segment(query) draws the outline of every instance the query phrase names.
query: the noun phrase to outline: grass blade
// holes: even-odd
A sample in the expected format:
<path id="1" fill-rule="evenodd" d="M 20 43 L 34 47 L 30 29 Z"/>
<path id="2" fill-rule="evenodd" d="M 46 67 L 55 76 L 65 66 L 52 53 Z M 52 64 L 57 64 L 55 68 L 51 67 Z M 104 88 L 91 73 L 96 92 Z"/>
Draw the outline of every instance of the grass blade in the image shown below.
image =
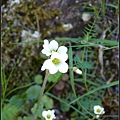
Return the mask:
<path id="1" fill-rule="evenodd" d="M 70 69 L 69 73 L 70 71 L 70 81 L 72 88 L 73 91 L 75 96 L 76 96 L 76 94 L 74 84 L 74 75 L 73 70 Z M 69 64 L 70 68 L 73 67 L 73 54 L 71 45 L 70 43 L 69 52 Z"/>
<path id="2" fill-rule="evenodd" d="M 75 103 L 75 102 L 84 97 L 95 92 L 99 90 L 104 89 L 108 87 L 115 86 L 113 85 L 118 85 L 119 83 L 119 81 L 115 81 L 115 82 L 110 83 L 99 87 L 93 90 L 92 90 L 85 94 L 79 97 L 70 103 L 71 104 Z"/>

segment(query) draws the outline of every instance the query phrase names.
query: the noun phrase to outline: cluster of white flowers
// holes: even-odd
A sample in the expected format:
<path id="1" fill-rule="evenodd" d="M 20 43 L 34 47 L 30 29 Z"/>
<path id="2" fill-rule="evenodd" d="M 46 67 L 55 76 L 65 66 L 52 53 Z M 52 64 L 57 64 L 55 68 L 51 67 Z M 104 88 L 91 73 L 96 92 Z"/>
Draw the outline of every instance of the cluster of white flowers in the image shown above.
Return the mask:
<path id="1" fill-rule="evenodd" d="M 104 108 L 98 105 L 94 106 L 94 113 L 97 115 L 96 118 L 99 118 L 99 116 L 105 113 Z"/>
<path id="2" fill-rule="evenodd" d="M 56 119 L 54 112 L 56 111 L 52 110 L 47 110 L 49 111 L 44 111 L 43 110 L 42 115 L 45 119 L 46 120 L 51 120 Z"/>
<path id="3" fill-rule="evenodd" d="M 47 56 L 50 56 L 50 58 L 44 61 L 46 62 L 43 63 L 43 67 L 42 65 L 41 70 L 44 71 L 46 69 L 48 69 L 50 74 L 54 74 L 59 71 L 60 72 L 62 73 L 66 73 L 68 70 L 68 64 L 66 62 L 68 58 L 67 51 L 68 50 L 67 47 L 63 46 L 58 47 L 58 42 L 57 42 L 54 40 L 52 40 L 49 44 L 49 42 L 46 38 L 44 41 L 43 48 L 41 52 Z"/>

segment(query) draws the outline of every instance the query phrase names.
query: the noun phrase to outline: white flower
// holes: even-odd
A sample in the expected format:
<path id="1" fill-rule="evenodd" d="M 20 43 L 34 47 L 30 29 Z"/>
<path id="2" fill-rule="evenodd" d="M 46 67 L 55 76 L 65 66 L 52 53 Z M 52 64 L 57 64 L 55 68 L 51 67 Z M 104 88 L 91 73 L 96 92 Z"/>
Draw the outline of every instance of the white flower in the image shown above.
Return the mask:
<path id="1" fill-rule="evenodd" d="M 61 54 L 57 52 L 52 52 L 51 58 L 46 60 L 43 64 L 42 68 L 40 69 L 43 71 L 46 69 L 48 69 L 50 74 L 54 74 L 58 71 L 60 71 L 62 73 L 66 73 L 68 70 L 68 65 L 65 61 L 68 59 L 68 55 L 65 53 L 66 54 Z"/>
<path id="2" fill-rule="evenodd" d="M 91 19 L 91 15 L 87 13 L 83 13 L 82 16 L 83 21 L 89 21 Z"/>
<path id="3" fill-rule="evenodd" d="M 45 38 L 43 47 L 44 49 L 43 48 L 41 52 L 44 54 L 46 54 L 46 56 L 50 56 L 52 53 L 53 52 L 57 52 L 61 54 L 66 53 L 67 52 L 67 48 L 64 46 L 60 46 L 58 49 L 58 42 L 57 42 L 54 40 L 53 40 L 49 43 L 50 42 L 46 39 Z"/>
<path id="4" fill-rule="evenodd" d="M 54 112 L 56 111 L 52 110 L 47 110 L 49 111 L 44 111 L 43 110 L 42 115 L 45 119 L 46 120 L 52 120 L 56 118 Z"/>
<path id="5" fill-rule="evenodd" d="M 103 114 L 105 113 L 104 108 L 98 105 L 94 106 L 94 113 L 98 115 Z"/>
<path id="6" fill-rule="evenodd" d="M 78 67 L 74 67 L 72 68 L 74 72 L 78 74 L 82 74 L 82 71 L 77 68 Z"/>
<path id="7" fill-rule="evenodd" d="M 97 115 L 96 114 L 96 118 L 99 118 L 101 116 Z"/>

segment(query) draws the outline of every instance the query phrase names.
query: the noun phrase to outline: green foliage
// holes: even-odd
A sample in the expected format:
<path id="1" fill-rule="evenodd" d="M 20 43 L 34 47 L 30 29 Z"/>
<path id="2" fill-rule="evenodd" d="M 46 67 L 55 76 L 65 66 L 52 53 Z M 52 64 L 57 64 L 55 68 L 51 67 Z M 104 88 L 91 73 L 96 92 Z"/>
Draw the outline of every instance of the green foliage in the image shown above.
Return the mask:
<path id="1" fill-rule="evenodd" d="M 72 100 L 71 104 L 77 101 L 83 97 L 87 96 L 99 90 L 107 88 L 111 86 L 118 85 L 119 83 L 119 81 L 117 81 L 107 84 L 104 85 L 96 88 L 92 90 L 91 90 L 87 93 L 79 97 L 73 101 Z"/>
<path id="2" fill-rule="evenodd" d="M 43 95 L 42 98 L 41 103 L 44 107 L 45 106 L 46 109 L 52 109 L 53 107 L 53 103 L 54 105 L 53 100 L 54 99 L 52 99 L 46 95 Z M 49 102 L 48 103 L 48 101 L 49 101 Z"/>
<path id="3" fill-rule="evenodd" d="M 95 20 L 93 23 L 89 23 L 85 28 L 83 32 L 84 36 L 84 40 L 80 43 L 88 43 L 91 38 L 95 38 L 96 36 L 96 31 L 94 30 L 95 28 Z"/>
<path id="4" fill-rule="evenodd" d="M 24 102 L 20 95 L 15 95 L 10 98 L 10 103 L 15 106 L 18 107 L 20 107 Z"/>
<path id="5" fill-rule="evenodd" d="M 6 93 L 9 82 L 12 76 L 14 70 L 18 61 L 17 61 L 13 67 L 12 66 L 12 70 L 11 70 L 9 75 L 7 79 L 6 77 L 5 68 L 5 66 L 1 60 L 1 72 L 2 86 L 2 106 L 4 103 L 5 98 L 6 100 Z M 18 60 L 19 60 L 19 59 L 18 58 Z"/>
<path id="6" fill-rule="evenodd" d="M 34 85 L 32 86 L 26 90 L 27 98 L 30 100 L 36 100 L 38 97 L 40 93 L 41 87 L 38 85 Z"/>
<path id="7" fill-rule="evenodd" d="M 44 2 L 43 0 L 39 6 L 34 5 L 35 0 L 27 1 L 21 0 L 20 6 L 16 4 L 13 6 L 17 9 L 12 10 L 11 8 L 9 4 L 5 5 L 6 11 L 3 16 L 2 33 L 2 64 L 1 68 L 2 88 L 2 120 L 33 120 L 34 116 L 38 116 L 40 120 L 45 120 L 42 116 L 42 111 L 44 110 L 53 109 L 54 105 L 54 99 L 60 102 L 59 107 L 57 110 L 67 114 L 69 114 L 70 120 L 87 120 L 94 119 L 95 115 L 94 116 L 93 109 L 94 105 L 102 105 L 104 95 L 106 94 L 105 89 L 111 90 L 110 87 L 118 85 L 119 83 L 116 79 L 116 75 L 114 82 L 110 82 L 109 84 L 101 78 L 100 69 L 101 71 L 101 66 L 97 65 L 97 60 L 99 47 L 103 45 L 103 50 L 114 50 L 118 47 L 119 43 L 116 39 L 116 34 L 118 34 L 117 21 L 113 18 L 118 17 L 118 5 L 116 1 L 112 3 L 105 2 L 104 0 L 98 1 L 91 1 L 91 7 L 89 2 L 83 3 L 79 1 L 82 5 L 82 10 L 84 10 L 92 15 L 91 21 L 84 22 L 84 26 L 83 37 L 79 37 L 83 35 L 76 36 L 76 38 L 71 37 L 67 38 L 68 37 L 59 38 L 59 32 L 63 32 L 63 26 L 62 28 L 63 20 L 61 23 L 59 22 L 63 16 L 59 16 L 64 10 L 61 13 L 61 7 L 63 7 L 63 3 L 60 3 L 60 7 L 53 8 L 54 4 L 50 1 Z M 41 48 L 42 38 L 50 38 L 56 36 L 55 40 L 60 41 L 62 46 L 64 44 L 69 46 L 68 54 L 69 56 L 69 72 L 70 82 L 68 79 L 64 81 L 65 85 L 64 91 L 59 93 L 55 96 L 52 92 L 56 90 L 54 86 L 58 81 L 62 79 L 63 75 L 59 72 L 53 75 L 48 75 L 48 79 L 47 92 L 43 96 L 39 107 L 36 112 L 37 105 L 37 101 L 41 90 L 41 86 L 40 86 L 43 82 L 42 73 L 36 75 L 39 71 L 41 65 L 47 57 L 40 52 Z M 40 32 L 41 36 L 37 39 L 31 39 L 31 41 L 26 41 L 29 39 L 21 37 L 21 31 L 26 29 L 31 31 L 31 33 L 37 30 Z M 78 68 L 82 69 L 82 75 L 75 74 L 71 68 L 75 66 Z M 16 63 L 16 58 L 19 58 L 19 62 L 15 68 Z M 107 80 L 111 80 L 111 76 L 107 75 Z M 106 65 L 106 59 L 103 55 L 104 63 Z M 68 22 L 67 19 L 66 12 L 65 13 L 66 18 L 64 22 Z M 110 14 L 115 16 L 110 17 L 109 12 L 106 10 L 110 11 Z M 111 69 L 112 75 L 116 74 Z M 95 70 L 100 72 L 94 74 Z M 109 61 L 112 63 L 112 56 Z M 81 17 L 81 13 L 77 15 Z M 106 68 L 104 72 L 106 76 Z M 70 11 L 66 9 L 65 11 L 69 12 Z M 70 34 L 75 34 L 70 31 Z M 53 82 L 52 86 L 50 82 Z M 104 118 L 101 117 L 101 119 L 106 119 Z M 75 22 L 73 26 L 77 23 Z M 66 36 L 70 36 L 65 34 L 64 34 Z M 67 4 L 68 0 L 65 4 Z M 8 8 L 10 8 L 10 12 Z M 34 82 L 32 81 L 34 78 Z"/>
<path id="8" fill-rule="evenodd" d="M 75 95 L 72 93 L 67 93 L 69 94 L 65 97 L 67 98 L 62 98 L 62 101 L 66 102 L 67 103 L 68 103 L 74 100 L 75 99 Z M 62 102 L 60 102 L 60 107 L 63 112 L 66 112 L 70 110 L 70 106 L 69 105 Z"/>
<path id="9" fill-rule="evenodd" d="M 18 117 L 17 120 L 32 120 L 32 118 L 28 116 L 23 116 L 25 117 Z"/>
<path id="10" fill-rule="evenodd" d="M 31 111 L 33 115 L 37 115 L 41 120 L 45 120 L 44 119 L 42 116 L 42 111 L 44 111 L 44 110 L 43 106 L 39 106 L 38 110 L 36 112 L 37 104 L 33 104 L 35 105 L 31 108 Z"/>
<path id="11" fill-rule="evenodd" d="M 2 110 L 2 120 L 14 120 L 18 114 L 19 113 L 19 109 L 15 106 L 10 104 L 5 104 Z"/>
<path id="12" fill-rule="evenodd" d="M 48 82 L 52 82 L 55 83 L 59 81 L 62 77 L 62 73 L 58 72 L 55 74 L 49 74 L 48 78 Z"/>
<path id="13" fill-rule="evenodd" d="M 70 81 L 72 88 L 73 91 L 75 96 L 76 96 L 75 88 L 74 83 L 74 75 L 73 70 L 70 69 L 70 73 L 69 71 L 70 77 Z M 73 53 L 72 48 L 70 43 L 69 50 L 69 65 L 71 68 L 74 67 L 73 64 Z"/>
<path id="14" fill-rule="evenodd" d="M 37 74 L 34 79 L 37 85 L 38 84 L 42 84 L 43 80 L 41 75 L 39 74 Z"/>
<path id="15" fill-rule="evenodd" d="M 61 108 L 62 112 L 66 112 L 70 110 L 70 106 L 69 106 L 66 104 L 62 102 L 60 104 L 60 110 Z M 65 99 L 60 99 L 62 100 L 66 102 L 68 101 Z"/>

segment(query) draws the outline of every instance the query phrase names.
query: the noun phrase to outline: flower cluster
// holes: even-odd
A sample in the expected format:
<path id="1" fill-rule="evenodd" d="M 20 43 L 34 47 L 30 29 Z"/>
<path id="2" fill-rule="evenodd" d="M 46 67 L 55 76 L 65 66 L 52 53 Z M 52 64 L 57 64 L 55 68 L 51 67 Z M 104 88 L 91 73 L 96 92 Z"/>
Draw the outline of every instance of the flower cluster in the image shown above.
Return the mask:
<path id="1" fill-rule="evenodd" d="M 97 116 L 95 117 L 99 118 L 99 116 L 105 113 L 104 108 L 98 105 L 94 106 L 94 112 Z"/>
<path id="2" fill-rule="evenodd" d="M 68 58 L 67 51 L 68 49 L 64 46 L 62 46 L 58 47 L 58 42 L 57 42 L 54 40 L 52 40 L 49 44 L 49 41 L 45 39 L 44 41 L 43 48 L 41 52 L 47 56 L 50 56 L 50 58 L 44 61 L 46 62 L 43 63 L 43 67 L 42 65 L 41 70 L 44 71 L 46 69 L 48 69 L 50 74 L 54 74 L 59 71 L 59 72 L 64 73 L 66 73 L 68 70 L 68 64 L 66 62 Z"/>
<path id="3" fill-rule="evenodd" d="M 54 112 L 56 111 L 52 110 L 47 110 L 49 111 L 44 111 L 43 110 L 42 115 L 45 119 L 46 120 L 51 120 L 56 119 Z"/>

